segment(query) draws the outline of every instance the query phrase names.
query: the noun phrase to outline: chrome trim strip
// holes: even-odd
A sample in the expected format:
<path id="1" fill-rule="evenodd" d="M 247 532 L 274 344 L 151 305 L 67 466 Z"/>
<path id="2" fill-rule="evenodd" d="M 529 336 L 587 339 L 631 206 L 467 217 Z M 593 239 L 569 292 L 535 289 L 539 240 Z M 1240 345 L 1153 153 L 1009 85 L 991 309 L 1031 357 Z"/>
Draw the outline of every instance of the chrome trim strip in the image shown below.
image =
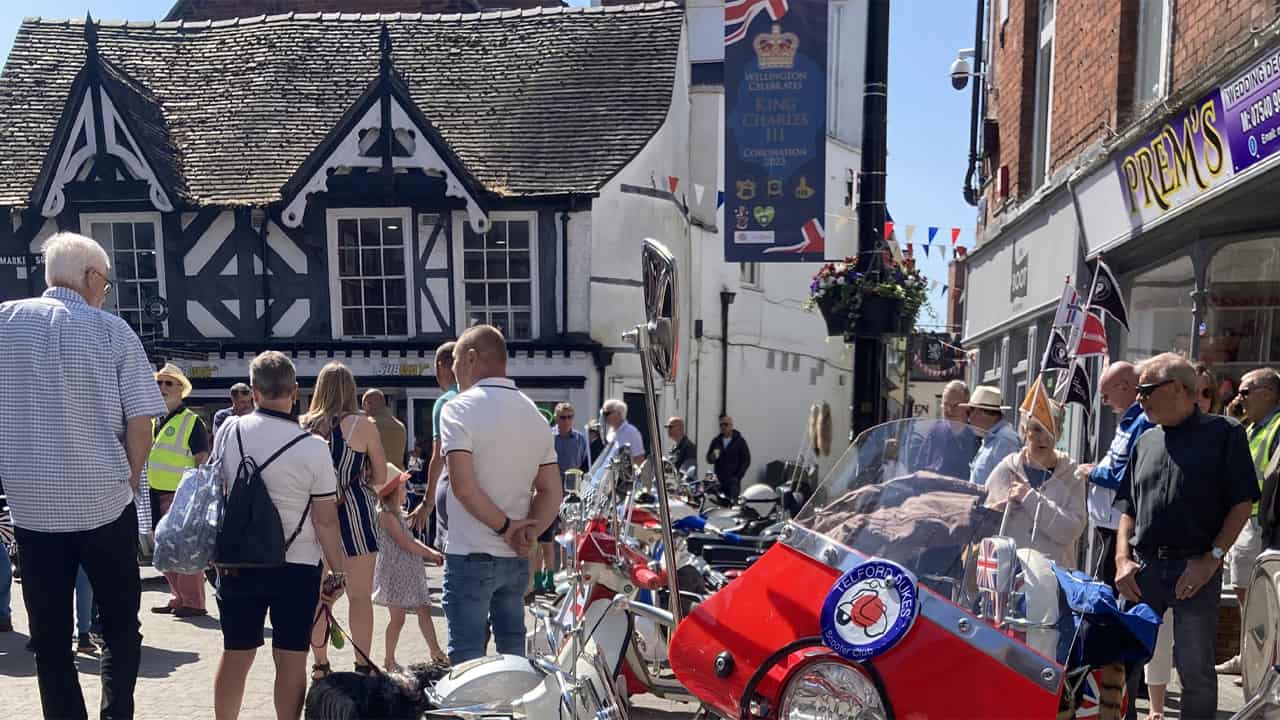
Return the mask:
<path id="1" fill-rule="evenodd" d="M 1014 639 L 1006 636 L 949 601 L 942 598 L 926 587 L 921 586 L 921 615 L 948 632 L 1056 696 L 1060 691 L 1062 668 Z M 844 574 L 866 560 L 860 554 L 822 535 L 789 521 L 782 534 L 781 543 Z"/>

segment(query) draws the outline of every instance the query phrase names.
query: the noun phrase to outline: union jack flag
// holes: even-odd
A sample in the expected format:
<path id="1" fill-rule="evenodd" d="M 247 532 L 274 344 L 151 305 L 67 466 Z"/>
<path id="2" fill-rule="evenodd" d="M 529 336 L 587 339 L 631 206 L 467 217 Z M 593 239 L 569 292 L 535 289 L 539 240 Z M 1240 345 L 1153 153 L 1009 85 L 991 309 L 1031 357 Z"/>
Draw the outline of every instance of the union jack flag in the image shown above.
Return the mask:
<path id="1" fill-rule="evenodd" d="M 823 253 L 825 249 L 825 232 L 818 218 L 812 218 L 801 227 L 802 241 L 793 245 L 772 247 L 764 250 L 765 254 L 780 252 L 795 253 Z"/>
<path id="2" fill-rule="evenodd" d="M 731 45 L 743 39 L 746 35 L 749 27 L 756 16 L 763 10 L 767 10 L 771 19 L 776 22 L 786 14 L 789 8 L 789 0 L 731 0 L 725 4 L 725 46 Z"/>

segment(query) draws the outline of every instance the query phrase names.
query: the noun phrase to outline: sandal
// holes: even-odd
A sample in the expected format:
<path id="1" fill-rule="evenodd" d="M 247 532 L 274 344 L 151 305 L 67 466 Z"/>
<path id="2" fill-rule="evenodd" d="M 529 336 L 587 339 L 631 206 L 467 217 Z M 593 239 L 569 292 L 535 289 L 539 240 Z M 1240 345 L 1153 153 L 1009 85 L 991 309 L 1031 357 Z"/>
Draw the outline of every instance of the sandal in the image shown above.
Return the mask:
<path id="1" fill-rule="evenodd" d="M 314 682 L 328 677 L 332 671 L 329 662 L 319 662 L 312 665 L 311 672 L 311 678 Z"/>
<path id="2" fill-rule="evenodd" d="M 447 654 L 442 650 L 437 653 L 431 653 L 431 665 L 435 667 L 444 668 L 450 667 L 450 662 Z"/>

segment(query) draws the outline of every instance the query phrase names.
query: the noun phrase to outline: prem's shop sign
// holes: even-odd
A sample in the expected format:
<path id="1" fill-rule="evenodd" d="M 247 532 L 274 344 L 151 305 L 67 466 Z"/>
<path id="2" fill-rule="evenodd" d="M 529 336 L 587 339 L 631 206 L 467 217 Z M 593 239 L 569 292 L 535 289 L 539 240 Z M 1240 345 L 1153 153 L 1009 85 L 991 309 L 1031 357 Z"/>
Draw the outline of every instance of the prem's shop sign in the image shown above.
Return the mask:
<path id="1" fill-rule="evenodd" d="M 1162 124 L 1159 129 L 1125 150 L 1115 159 L 1127 206 L 1135 225 L 1154 220 L 1176 207 L 1220 185 L 1229 178 L 1245 171 L 1280 150 L 1280 51 L 1273 51 L 1233 80 L 1218 87 Z"/>

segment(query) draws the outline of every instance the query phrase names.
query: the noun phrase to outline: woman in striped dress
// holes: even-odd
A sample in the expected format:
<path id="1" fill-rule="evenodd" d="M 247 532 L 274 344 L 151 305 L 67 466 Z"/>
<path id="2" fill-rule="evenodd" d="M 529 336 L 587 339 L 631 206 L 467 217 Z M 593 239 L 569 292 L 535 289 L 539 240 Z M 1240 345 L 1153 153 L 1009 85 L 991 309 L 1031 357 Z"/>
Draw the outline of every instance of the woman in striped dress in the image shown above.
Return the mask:
<path id="1" fill-rule="evenodd" d="M 357 411 L 356 383 L 350 370 L 340 363 L 334 362 L 326 365 L 319 373 L 308 412 L 299 419 L 303 428 L 326 439 L 329 443 L 338 481 L 340 530 L 345 553 L 347 579 L 345 596 L 348 602 L 352 641 L 365 653 L 370 652 L 373 630 L 372 586 L 378 548 L 374 490 L 386 481 L 386 457 L 374 420 Z M 314 680 L 330 673 L 327 651 L 327 626 L 322 623 L 313 629 L 312 642 L 315 659 L 312 670 Z M 356 656 L 356 672 L 368 673 L 372 670 Z"/>

